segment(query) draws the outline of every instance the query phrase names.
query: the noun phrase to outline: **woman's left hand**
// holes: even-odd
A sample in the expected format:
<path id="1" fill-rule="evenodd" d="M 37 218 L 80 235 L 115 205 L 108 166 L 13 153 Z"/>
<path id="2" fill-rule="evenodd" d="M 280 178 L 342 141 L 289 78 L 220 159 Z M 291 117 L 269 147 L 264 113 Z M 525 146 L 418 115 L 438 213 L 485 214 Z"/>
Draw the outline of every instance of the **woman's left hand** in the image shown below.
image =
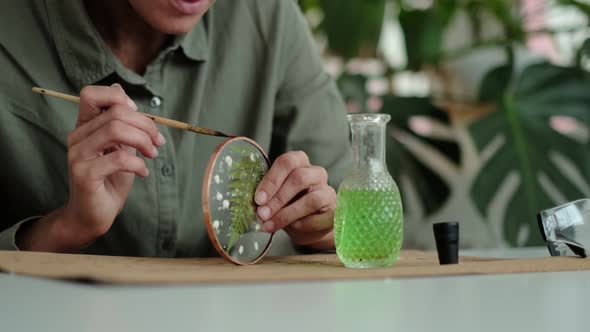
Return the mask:
<path id="1" fill-rule="evenodd" d="M 284 228 L 296 244 L 320 250 L 334 248 L 334 236 L 333 232 L 334 218 L 334 212 L 336 205 L 336 191 L 327 184 L 328 174 L 324 168 L 311 165 L 308 156 L 302 151 L 286 153 L 278 157 L 268 172 L 258 185 L 254 201 L 259 205 L 257 212 L 259 217 L 263 222 L 263 229 L 268 232 L 274 232 Z"/>

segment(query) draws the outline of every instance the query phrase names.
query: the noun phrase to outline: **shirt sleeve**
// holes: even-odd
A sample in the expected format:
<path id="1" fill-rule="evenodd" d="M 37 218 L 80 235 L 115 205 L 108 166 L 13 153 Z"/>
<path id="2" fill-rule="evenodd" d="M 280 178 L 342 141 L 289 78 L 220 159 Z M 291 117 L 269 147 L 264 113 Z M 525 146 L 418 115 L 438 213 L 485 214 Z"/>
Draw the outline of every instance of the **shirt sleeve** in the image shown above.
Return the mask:
<path id="1" fill-rule="evenodd" d="M 346 108 L 332 77 L 326 73 L 317 47 L 306 22 L 295 2 L 285 0 L 282 13 L 284 21 L 282 25 L 289 28 L 284 30 L 284 38 L 280 52 L 282 74 L 276 102 L 276 113 L 273 131 L 276 133 L 271 148 L 271 156 L 276 157 L 274 140 L 282 142 L 286 151 L 302 150 L 307 153 L 312 164 L 324 167 L 328 172 L 330 185 L 336 189 L 351 165 L 351 151 L 349 130 L 346 118 Z"/>
<path id="2" fill-rule="evenodd" d="M 36 221 L 42 217 L 36 215 L 35 217 L 31 217 L 20 221 L 8 228 L 1 232 L 0 233 L 0 250 L 20 250 L 16 244 L 16 236 L 18 232 L 22 227 L 30 222 Z"/>

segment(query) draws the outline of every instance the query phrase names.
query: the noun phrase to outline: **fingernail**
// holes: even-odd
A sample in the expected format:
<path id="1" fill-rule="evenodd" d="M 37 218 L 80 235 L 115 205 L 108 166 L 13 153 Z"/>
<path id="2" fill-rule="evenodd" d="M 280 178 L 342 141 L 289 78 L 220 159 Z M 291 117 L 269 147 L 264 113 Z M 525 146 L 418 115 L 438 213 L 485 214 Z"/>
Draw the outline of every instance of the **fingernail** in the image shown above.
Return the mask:
<path id="1" fill-rule="evenodd" d="M 265 220 L 269 218 L 270 216 L 270 212 L 271 212 L 269 207 L 267 206 L 262 206 L 258 208 L 258 214 L 261 219 Z"/>
<path id="2" fill-rule="evenodd" d="M 149 176 L 149 170 L 147 167 L 145 170 L 145 177 Z"/>
<path id="3" fill-rule="evenodd" d="M 128 106 L 135 110 L 137 110 L 137 106 L 134 101 L 130 98 L 127 98 L 127 102 Z"/>
<path id="4" fill-rule="evenodd" d="M 166 140 L 164 136 L 160 133 L 158 133 L 158 142 L 159 146 L 161 146 L 165 144 L 166 142 Z"/>
<path id="5" fill-rule="evenodd" d="M 119 83 L 115 83 L 111 85 L 111 87 L 115 87 L 122 88 L 122 87 Z"/>
<path id="6" fill-rule="evenodd" d="M 262 191 L 258 191 L 255 196 L 255 200 L 258 205 L 261 205 L 266 203 L 268 196 L 266 192 L 261 190 Z"/>
<path id="7" fill-rule="evenodd" d="M 159 152 L 156 147 L 153 147 L 153 154 L 154 158 L 158 156 L 159 154 Z"/>
<path id="8" fill-rule="evenodd" d="M 273 231 L 275 227 L 274 222 L 270 221 L 269 221 L 265 223 L 264 222 L 263 227 L 262 227 L 265 232 L 271 232 Z"/>
<path id="9" fill-rule="evenodd" d="M 301 229 L 302 225 L 302 222 L 300 221 L 298 221 L 292 224 L 292 226 L 296 229 Z"/>

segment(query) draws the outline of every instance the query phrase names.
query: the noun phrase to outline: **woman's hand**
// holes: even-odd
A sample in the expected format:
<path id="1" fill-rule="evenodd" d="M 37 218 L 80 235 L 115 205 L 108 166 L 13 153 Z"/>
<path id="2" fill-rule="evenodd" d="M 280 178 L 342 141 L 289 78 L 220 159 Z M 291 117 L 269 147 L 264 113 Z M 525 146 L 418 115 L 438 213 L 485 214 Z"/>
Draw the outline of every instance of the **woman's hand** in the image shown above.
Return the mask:
<path id="1" fill-rule="evenodd" d="M 122 209 L 133 184 L 135 176 L 146 177 L 149 173 L 144 161 L 135 151 L 139 151 L 144 157 L 155 158 L 158 154 L 156 147 L 163 145 L 165 140 L 152 120 L 136 112 L 137 108 L 118 83 L 110 87 L 96 86 L 85 87 L 81 92 L 78 120 L 75 128 L 68 137 L 69 200 L 63 208 L 55 211 L 32 225 L 21 237 L 19 246 L 26 247 L 22 249 L 49 251 L 74 251 L 82 248 L 107 232 Z M 45 239 L 40 238 L 42 229 L 46 235 Z"/>
<path id="2" fill-rule="evenodd" d="M 336 205 L 336 192 L 327 184 L 328 176 L 326 170 L 321 167 L 311 165 L 308 157 L 303 151 L 285 153 L 277 158 L 269 171 L 261 181 L 257 188 L 255 200 L 259 206 L 257 212 L 259 217 L 263 222 L 263 229 L 268 232 L 273 232 L 284 228 L 295 243 L 301 245 L 320 250 L 334 248 L 333 226 L 334 222 L 334 212 Z"/>

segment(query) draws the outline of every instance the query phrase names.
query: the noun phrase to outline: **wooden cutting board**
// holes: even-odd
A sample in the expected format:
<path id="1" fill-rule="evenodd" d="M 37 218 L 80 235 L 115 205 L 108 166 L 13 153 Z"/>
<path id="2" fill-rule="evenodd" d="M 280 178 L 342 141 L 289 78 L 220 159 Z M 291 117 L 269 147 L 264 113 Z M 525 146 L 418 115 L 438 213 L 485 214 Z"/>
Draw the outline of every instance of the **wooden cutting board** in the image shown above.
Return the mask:
<path id="1" fill-rule="evenodd" d="M 11 273 L 46 278 L 112 283 L 137 284 L 189 284 L 254 283 L 300 281 L 431 277 L 436 276 L 517 273 L 590 270 L 590 260 L 573 257 L 551 257 L 531 259 L 495 259 L 471 257 L 461 257 L 461 264 L 440 266 L 435 252 L 403 251 L 400 258 L 391 268 L 375 269 L 346 269 L 335 255 L 309 255 L 303 256 L 269 257 L 252 266 L 235 266 L 219 258 L 201 258 L 179 259 L 103 256 L 4 251 L 0 251 L 0 272 Z"/>

